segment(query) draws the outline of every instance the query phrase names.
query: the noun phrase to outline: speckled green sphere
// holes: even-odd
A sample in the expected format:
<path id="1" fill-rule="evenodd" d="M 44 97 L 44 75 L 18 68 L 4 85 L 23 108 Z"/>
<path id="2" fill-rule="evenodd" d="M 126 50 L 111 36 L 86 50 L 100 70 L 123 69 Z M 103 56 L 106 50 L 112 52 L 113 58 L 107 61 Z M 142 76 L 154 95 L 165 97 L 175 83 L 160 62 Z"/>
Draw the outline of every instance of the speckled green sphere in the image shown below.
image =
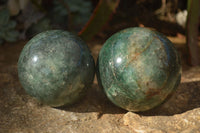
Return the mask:
<path id="1" fill-rule="evenodd" d="M 176 89 L 180 82 L 181 74 L 181 69 L 180 60 L 177 52 L 172 43 L 163 35 L 155 31 L 149 30 L 150 29 L 135 27 L 137 28 L 129 28 L 121 31 L 115 34 L 108 39 L 105 43 L 100 52 L 98 62 L 98 79 L 101 83 L 108 98 L 116 105 L 126 110 L 135 112 L 140 111 L 145 111 L 151 109 L 156 106 L 160 104 Z"/>
<path id="2" fill-rule="evenodd" d="M 39 34 L 34 37 L 26 44 L 21 53 L 19 58 L 18 65 L 18 71 L 19 79 L 22 85 L 26 92 L 40 101 L 44 103 L 53 107 L 56 107 L 71 104 L 75 102 L 84 95 L 87 89 L 93 81 L 95 70 L 94 61 L 86 44 L 78 37 L 66 31 L 58 30 L 51 30 Z"/>

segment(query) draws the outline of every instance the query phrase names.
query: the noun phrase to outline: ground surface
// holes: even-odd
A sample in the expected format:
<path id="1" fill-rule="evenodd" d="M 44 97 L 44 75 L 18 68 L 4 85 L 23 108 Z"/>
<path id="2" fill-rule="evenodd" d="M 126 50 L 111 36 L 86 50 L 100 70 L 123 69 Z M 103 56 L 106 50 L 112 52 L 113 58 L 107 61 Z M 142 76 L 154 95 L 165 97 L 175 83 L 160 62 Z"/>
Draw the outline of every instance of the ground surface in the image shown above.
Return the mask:
<path id="1" fill-rule="evenodd" d="M 78 103 L 70 107 L 54 108 L 41 104 L 26 94 L 23 89 L 18 80 L 17 69 L 17 62 L 19 54 L 25 43 L 26 42 L 20 42 L 17 44 L 7 44 L 3 46 L 0 46 L 0 133 L 44 133 L 48 132 L 51 133 L 93 133 L 130 133 L 147 133 L 151 132 L 164 133 L 169 132 L 196 133 L 200 132 L 200 67 L 194 67 L 192 68 L 184 65 L 183 68 L 182 80 L 180 85 L 176 92 L 162 105 L 152 110 L 141 113 L 137 113 L 128 112 L 117 107 L 110 103 L 98 86 L 96 79 L 92 86 L 88 91 L 87 96 Z M 96 59 L 102 44 L 102 42 L 92 42 L 90 47 L 95 58 Z M 176 38 L 170 38 L 176 45 L 179 50 L 182 50 L 183 39 L 176 40 Z M 185 54 L 181 54 L 182 58 Z M 92 45 L 94 43 L 97 45 Z"/>

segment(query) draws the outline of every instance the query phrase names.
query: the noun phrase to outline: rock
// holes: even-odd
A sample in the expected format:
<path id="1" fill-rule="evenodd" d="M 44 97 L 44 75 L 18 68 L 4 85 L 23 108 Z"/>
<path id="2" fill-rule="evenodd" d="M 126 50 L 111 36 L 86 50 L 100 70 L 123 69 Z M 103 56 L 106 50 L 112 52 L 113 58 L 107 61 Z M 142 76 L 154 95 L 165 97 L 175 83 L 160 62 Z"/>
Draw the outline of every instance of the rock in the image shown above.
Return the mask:
<path id="1" fill-rule="evenodd" d="M 141 116 L 137 114 L 130 112 L 126 113 L 123 117 L 124 125 L 126 125 L 134 131 L 138 133 L 164 133 L 168 132 L 172 133 L 179 132 L 188 132 L 186 133 L 193 132 L 191 133 L 199 132 L 200 130 L 200 109 L 193 109 L 195 110 L 188 111 L 182 114 L 175 115 L 171 116 Z"/>
<path id="2" fill-rule="evenodd" d="M 24 47 L 20 55 L 18 63 L 18 71 L 19 79 L 26 92 L 40 101 L 51 106 L 55 107 L 72 104 L 81 98 L 85 95 L 88 88 L 93 82 L 95 70 L 94 60 L 90 53 L 88 46 L 78 37 L 66 31 L 58 30 L 50 30 L 41 33 L 33 37 Z"/>
<path id="3" fill-rule="evenodd" d="M 146 28 L 137 27 L 133 28 L 128 28 L 118 32 L 110 37 L 104 44 L 99 54 L 97 69 L 98 68 L 97 76 L 108 98 L 116 105 L 126 110 L 135 112 L 144 111 L 151 109 L 157 106 L 163 102 L 168 96 L 176 90 L 180 82 L 181 74 L 181 68 L 180 59 L 177 52 L 172 43 L 165 36 L 160 33 L 151 30 Z"/>

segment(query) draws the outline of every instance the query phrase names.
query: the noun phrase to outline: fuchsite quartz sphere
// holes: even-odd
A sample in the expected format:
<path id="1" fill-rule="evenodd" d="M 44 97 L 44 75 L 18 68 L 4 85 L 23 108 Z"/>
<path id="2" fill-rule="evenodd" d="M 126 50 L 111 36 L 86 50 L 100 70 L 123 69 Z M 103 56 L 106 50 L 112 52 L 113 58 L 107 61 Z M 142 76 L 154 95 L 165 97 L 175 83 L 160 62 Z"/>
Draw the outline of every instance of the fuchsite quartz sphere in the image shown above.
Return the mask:
<path id="1" fill-rule="evenodd" d="M 53 107 L 56 107 L 71 104 L 75 102 L 83 96 L 88 87 L 93 81 L 95 70 L 94 61 L 86 44 L 78 37 L 66 31 L 58 30 L 51 30 L 39 34 L 34 37 L 26 44 L 21 53 L 19 58 L 18 65 L 18 71 L 19 79 L 22 85 L 26 92 L 40 101 Z"/>
<path id="2" fill-rule="evenodd" d="M 181 74 L 181 69 L 180 60 L 177 52 L 173 45 L 165 36 L 158 32 L 143 28 L 135 27 L 137 28 L 129 28 L 121 31 L 115 34 L 108 39 L 105 43 L 100 52 L 98 60 L 98 80 L 102 86 L 108 98 L 116 105 L 129 111 L 145 111 L 151 109 L 156 106 L 160 104 L 176 89 L 180 82 Z"/>

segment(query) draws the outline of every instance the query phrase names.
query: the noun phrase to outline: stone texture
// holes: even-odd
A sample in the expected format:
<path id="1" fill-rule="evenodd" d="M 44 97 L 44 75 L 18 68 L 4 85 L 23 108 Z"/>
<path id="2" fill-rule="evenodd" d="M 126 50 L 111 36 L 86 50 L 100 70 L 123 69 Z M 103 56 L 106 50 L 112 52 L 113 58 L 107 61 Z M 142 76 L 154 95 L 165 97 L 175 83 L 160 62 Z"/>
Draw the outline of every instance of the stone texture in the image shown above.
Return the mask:
<path id="1" fill-rule="evenodd" d="M 101 83 L 107 96 L 113 103 L 122 108 L 127 110 L 136 112 L 141 111 L 145 111 L 150 109 L 160 104 L 176 89 L 180 82 L 181 74 L 181 70 L 180 59 L 176 50 L 171 42 L 163 35 L 159 33 L 145 28 L 131 28 L 125 29 L 113 35 L 106 41 L 101 50 L 99 55 L 98 64 L 98 76 Z"/>
<path id="2" fill-rule="evenodd" d="M 25 93 L 25 92 L 18 80 L 17 67 L 17 61 L 21 50 L 25 43 L 21 42 L 16 45 L 8 44 L 4 46 L 0 46 L 0 119 L 0 133 L 73 133 L 137 133 L 134 128 L 139 129 L 130 125 L 124 125 L 124 118 L 126 117 L 131 124 L 133 115 L 139 117 L 139 122 L 136 123 L 141 127 L 149 123 L 152 125 L 146 128 L 146 129 L 150 130 L 158 124 L 153 125 L 153 121 L 160 123 L 159 128 L 154 129 L 155 133 L 160 132 L 171 133 L 172 130 L 166 127 L 164 122 L 168 119 L 168 123 L 174 124 L 176 127 L 176 123 L 181 123 L 185 124 L 182 118 L 187 119 L 191 128 L 186 128 L 180 125 L 181 129 L 176 129 L 176 132 L 189 133 L 198 133 L 200 125 L 196 125 L 199 121 L 200 99 L 200 67 L 192 68 L 187 67 L 183 69 L 182 80 L 180 85 L 172 97 L 162 105 L 146 112 L 134 114 L 121 109 L 112 104 L 106 97 L 100 88 L 98 87 L 96 79 L 94 80 L 94 84 L 88 88 L 88 92 L 84 98 L 78 103 L 71 106 L 59 108 L 52 108 L 42 104 Z M 97 44 L 92 44 L 90 48 L 94 57 L 96 58 L 101 47 L 101 45 L 95 46 Z M 131 116 L 128 119 L 127 116 Z M 195 123 L 192 125 L 189 123 Z M 162 118 L 158 120 L 161 116 Z"/>
<path id="3" fill-rule="evenodd" d="M 173 133 L 179 132 L 184 133 L 196 133 L 200 132 L 200 109 L 193 109 L 195 110 L 188 111 L 182 114 L 170 116 L 140 116 L 137 114 L 129 112 L 125 114 L 123 118 L 124 124 L 128 126 L 134 131 L 138 133 L 164 133 L 168 132 Z"/>
<path id="4" fill-rule="evenodd" d="M 18 65 L 18 72 L 21 83 L 27 93 L 36 98 L 40 101 L 54 107 L 66 105 L 71 104 L 75 102 L 79 99 L 85 94 L 88 87 L 92 84 L 94 76 L 94 61 L 86 44 L 79 38 L 66 31 L 56 30 L 51 30 L 39 34 L 34 37 L 26 44 L 21 53 L 19 58 Z"/>

